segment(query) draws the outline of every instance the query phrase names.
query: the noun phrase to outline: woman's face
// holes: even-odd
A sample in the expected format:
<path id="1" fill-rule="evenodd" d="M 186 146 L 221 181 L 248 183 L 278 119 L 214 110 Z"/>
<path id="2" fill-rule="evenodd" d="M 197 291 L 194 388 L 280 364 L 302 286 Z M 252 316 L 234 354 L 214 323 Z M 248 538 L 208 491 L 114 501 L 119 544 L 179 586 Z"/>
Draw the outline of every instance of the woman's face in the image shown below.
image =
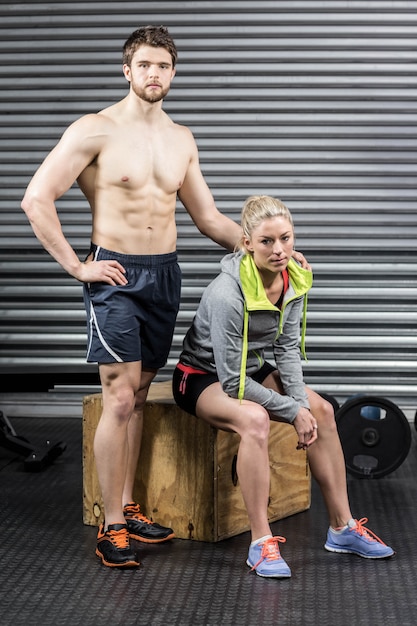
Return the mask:
<path id="1" fill-rule="evenodd" d="M 282 272 L 287 266 L 289 260 L 292 254 L 294 243 L 294 233 L 291 223 L 284 217 L 280 216 L 264 219 L 253 231 L 250 239 L 245 238 L 244 242 L 247 249 L 251 252 L 256 265 L 261 272 L 266 271 L 274 273 Z"/>

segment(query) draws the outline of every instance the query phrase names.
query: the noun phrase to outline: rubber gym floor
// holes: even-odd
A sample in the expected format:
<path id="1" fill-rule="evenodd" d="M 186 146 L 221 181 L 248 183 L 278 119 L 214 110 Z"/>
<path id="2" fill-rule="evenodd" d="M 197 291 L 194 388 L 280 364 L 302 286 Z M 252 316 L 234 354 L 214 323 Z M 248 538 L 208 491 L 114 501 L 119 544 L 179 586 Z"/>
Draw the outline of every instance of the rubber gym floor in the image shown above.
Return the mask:
<path id="1" fill-rule="evenodd" d="M 0 447 L 1 524 L 0 562 L 1 626 L 177 625 L 182 626 L 307 625 L 370 626 L 389 625 L 414 626 L 417 622 L 417 434 L 412 423 L 412 444 L 406 459 L 396 470 L 381 478 L 363 479 L 348 475 L 349 494 L 354 517 L 369 517 L 368 526 L 397 552 L 391 559 L 378 561 L 330 553 L 323 548 L 327 527 L 327 516 L 316 483 L 312 483 L 312 504 L 309 510 L 274 523 L 273 532 L 288 539 L 281 551 L 292 570 L 292 578 L 284 580 L 263 579 L 250 572 L 245 562 L 249 541 L 249 532 L 214 544 L 176 539 L 162 545 L 137 544 L 141 567 L 134 570 L 106 569 L 95 555 L 96 528 L 84 525 L 82 519 L 82 420 L 71 418 L 32 418 L 13 418 L 13 429 L 31 442 L 64 441 L 67 449 L 50 465 L 38 473 L 24 470 L 23 456 Z"/>

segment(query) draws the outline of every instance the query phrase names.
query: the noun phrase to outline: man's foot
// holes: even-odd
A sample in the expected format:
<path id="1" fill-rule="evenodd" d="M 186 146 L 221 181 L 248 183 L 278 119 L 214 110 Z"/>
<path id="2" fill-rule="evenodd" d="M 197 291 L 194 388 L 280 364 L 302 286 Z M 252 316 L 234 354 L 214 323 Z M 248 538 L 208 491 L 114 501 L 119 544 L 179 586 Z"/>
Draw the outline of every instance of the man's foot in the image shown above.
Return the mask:
<path id="1" fill-rule="evenodd" d="M 117 524 L 109 525 L 107 530 L 104 532 L 104 524 L 101 524 L 98 531 L 97 540 L 96 554 L 101 560 L 104 565 L 111 567 L 137 567 L 140 565 L 130 547 L 129 540 L 129 535 L 127 525 L 123 524 Z"/>
<path id="2" fill-rule="evenodd" d="M 258 544 L 250 545 L 247 562 L 246 560 L 247 565 L 251 567 L 251 571 L 255 570 L 257 575 L 262 577 L 289 578 L 291 575 L 291 570 L 280 554 L 278 543 L 285 543 L 286 539 L 284 537 L 276 536 L 267 539 Z"/>
<path id="3" fill-rule="evenodd" d="M 341 532 L 336 532 L 329 527 L 327 535 L 327 540 L 324 547 L 327 551 L 342 553 L 352 553 L 365 558 L 375 559 L 380 558 L 388 558 L 394 554 L 394 550 L 381 541 L 371 530 L 364 528 L 364 524 L 369 520 L 366 517 L 359 520 L 350 520 L 348 527 Z"/>
<path id="4" fill-rule="evenodd" d="M 133 502 L 125 505 L 123 511 L 127 525 L 130 537 L 139 541 L 147 543 L 159 543 L 167 541 L 175 537 L 174 531 L 170 528 L 164 527 L 150 520 L 140 512 L 140 505 Z"/>

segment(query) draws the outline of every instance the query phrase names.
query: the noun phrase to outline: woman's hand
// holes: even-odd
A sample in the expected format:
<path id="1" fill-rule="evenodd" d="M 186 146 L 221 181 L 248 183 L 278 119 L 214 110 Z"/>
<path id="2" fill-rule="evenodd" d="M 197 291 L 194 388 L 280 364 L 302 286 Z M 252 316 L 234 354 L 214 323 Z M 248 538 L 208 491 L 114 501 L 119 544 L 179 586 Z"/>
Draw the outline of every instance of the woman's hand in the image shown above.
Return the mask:
<path id="1" fill-rule="evenodd" d="M 293 423 L 294 426 L 298 435 L 298 442 L 297 449 L 303 449 L 305 450 L 317 440 L 317 434 L 318 428 L 316 419 L 308 409 L 301 407 Z"/>

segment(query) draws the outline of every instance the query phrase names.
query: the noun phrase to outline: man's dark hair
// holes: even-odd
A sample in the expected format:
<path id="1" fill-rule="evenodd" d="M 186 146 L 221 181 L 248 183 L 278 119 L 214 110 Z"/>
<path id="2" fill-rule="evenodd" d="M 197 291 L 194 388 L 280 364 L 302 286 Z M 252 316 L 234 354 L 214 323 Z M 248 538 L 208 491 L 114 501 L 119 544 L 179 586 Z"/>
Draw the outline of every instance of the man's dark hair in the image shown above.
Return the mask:
<path id="1" fill-rule="evenodd" d="M 133 32 L 126 41 L 123 47 L 123 64 L 130 66 L 134 54 L 140 46 L 145 45 L 164 48 L 170 53 L 173 67 L 175 67 L 177 60 L 177 50 L 175 44 L 166 27 L 164 26 L 153 26 L 149 25 L 138 29 Z"/>

